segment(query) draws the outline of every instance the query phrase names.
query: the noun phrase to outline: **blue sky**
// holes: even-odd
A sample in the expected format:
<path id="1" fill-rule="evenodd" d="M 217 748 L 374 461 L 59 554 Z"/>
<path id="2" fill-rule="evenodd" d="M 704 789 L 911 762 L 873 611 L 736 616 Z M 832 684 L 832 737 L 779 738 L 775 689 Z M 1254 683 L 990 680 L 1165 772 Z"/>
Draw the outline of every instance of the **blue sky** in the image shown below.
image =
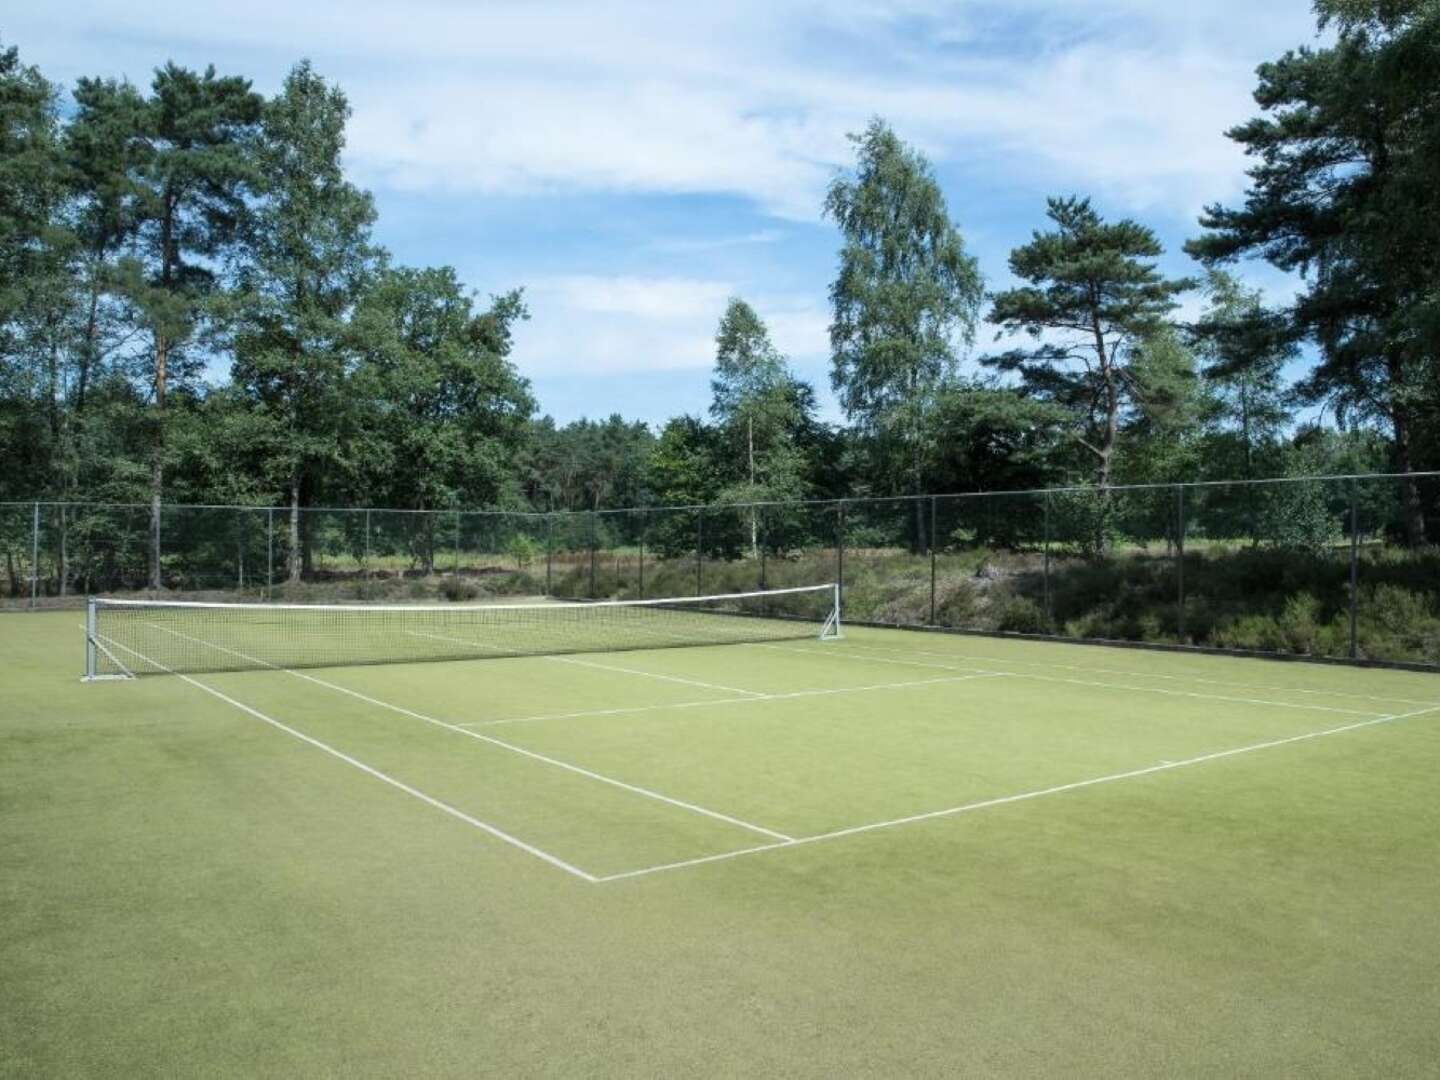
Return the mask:
<path id="1" fill-rule="evenodd" d="M 1316 38 L 1309 0 L 1216 0 L 1194 5 L 1165 0 L 1009 0 L 783 3 L 736 0 L 707 9 L 676 3 L 327 2 L 149 3 L 80 0 L 11 11 L 2 40 L 64 85 L 81 75 L 125 76 L 142 85 L 165 60 L 247 76 L 269 94 L 302 56 L 345 89 L 354 108 L 347 159 L 353 178 L 374 193 L 381 213 L 376 235 L 402 263 L 452 265 L 480 295 L 524 286 L 534 318 L 518 331 L 515 361 L 534 386 L 542 409 L 563 420 L 614 413 L 651 421 L 707 408 L 714 328 L 729 295 L 742 295 L 758 309 L 800 374 L 815 383 L 829 418 L 838 418 L 828 384 L 826 297 L 839 238 L 819 210 L 826 183 L 851 157 L 845 136 L 878 113 L 932 160 L 955 220 L 992 288 L 1005 286 L 1007 252 L 1042 224 L 1047 194 L 1088 194 L 1108 217 L 1132 216 L 1155 228 L 1168 248 L 1166 269 L 1184 275 L 1197 269 L 1178 251 L 1203 204 L 1242 196 L 1244 160 L 1222 132 L 1251 115 L 1255 65 Z M 1294 285 L 1262 266 L 1247 266 L 1244 274 L 1281 301 Z M 992 344 L 982 327 L 975 352 Z"/>

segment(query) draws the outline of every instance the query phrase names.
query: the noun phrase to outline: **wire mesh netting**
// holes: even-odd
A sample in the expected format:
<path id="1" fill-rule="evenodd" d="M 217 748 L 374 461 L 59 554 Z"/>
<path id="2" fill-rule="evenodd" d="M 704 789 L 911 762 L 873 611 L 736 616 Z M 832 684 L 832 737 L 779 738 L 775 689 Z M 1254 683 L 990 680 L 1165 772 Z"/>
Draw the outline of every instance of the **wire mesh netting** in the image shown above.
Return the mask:
<path id="1" fill-rule="evenodd" d="M 1440 476 L 1378 476 L 1125 487 L 541 514 L 489 512 L 305 509 L 164 506 L 156 534 L 148 505 L 14 503 L 0 505 L 0 598 L 9 608 L 75 603 L 86 594 L 223 595 L 242 600 L 412 602 L 534 596 L 597 600 L 744 592 L 839 581 L 852 621 L 1440 665 Z"/>
<path id="2" fill-rule="evenodd" d="M 231 604 L 101 599 L 90 602 L 87 673 L 91 677 L 313 667 L 510 657 L 717 645 L 821 637 L 834 623 L 835 589 L 822 585 L 811 589 L 705 597 L 600 603 L 447 606 Z"/>

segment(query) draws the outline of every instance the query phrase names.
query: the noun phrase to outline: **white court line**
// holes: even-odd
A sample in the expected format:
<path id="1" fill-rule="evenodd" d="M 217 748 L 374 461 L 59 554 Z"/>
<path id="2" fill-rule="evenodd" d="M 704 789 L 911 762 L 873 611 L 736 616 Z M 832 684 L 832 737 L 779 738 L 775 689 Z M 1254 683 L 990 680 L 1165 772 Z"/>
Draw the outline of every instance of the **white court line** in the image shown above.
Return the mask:
<path id="1" fill-rule="evenodd" d="M 716 690 L 736 695 L 761 696 L 759 692 L 680 677 L 613 665 L 608 665 L 567 656 L 548 655 L 527 658 L 578 665 L 608 671 L 647 677 L 651 679 Z M 405 631 L 410 635 L 478 647 L 495 651 L 509 651 L 486 643 L 445 635 L 415 631 Z"/>
<path id="2" fill-rule="evenodd" d="M 786 834 L 713 810 L 607 776 L 539 753 L 379 699 L 300 671 L 281 667 L 226 647 L 153 623 L 153 628 L 344 694 L 365 702 L 501 748 L 528 758 L 542 762 L 617 788 L 760 834 L 783 840 L 791 839 Z"/>
<path id="3" fill-rule="evenodd" d="M 107 637 L 115 646 L 145 661 L 161 671 L 174 676 L 261 721 L 334 757 L 359 770 L 481 831 L 547 863 L 588 882 L 595 883 L 599 878 L 555 856 L 453 806 L 423 792 L 311 736 L 273 718 L 188 675 L 174 671 L 129 647 Z"/>
<path id="4" fill-rule="evenodd" d="M 1310 687 L 1279 686 L 1259 684 L 1241 684 L 1197 676 L 1096 667 L 1031 660 L 980 656 L 966 653 L 952 653 L 868 644 L 862 647 L 872 650 L 915 656 L 926 656 L 950 660 L 973 661 L 1071 671 L 1183 682 L 1240 689 L 1309 694 L 1353 699 L 1374 702 L 1387 702 L 1423 706 L 1440 704 L 1440 701 L 1360 693 Z M 1223 656 L 1217 657 L 1205 656 L 1206 659 L 1237 659 Z"/>
<path id="5" fill-rule="evenodd" d="M 1357 716 L 1376 716 L 1375 710 L 1361 710 L 1274 700 L 1241 697 L 1099 681 L 1014 671 L 1004 673 L 1014 678 L 1209 700 Z M 885 655 L 875 655 L 886 650 L 869 650 L 865 647 L 846 642 L 825 649 L 766 645 L 760 647 L 778 649 L 810 655 L 842 659 L 847 655 L 856 659 L 869 659 L 873 662 L 950 671 L 971 671 L 976 669 L 924 661 L 904 660 Z"/>
<path id="6" fill-rule="evenodd" d="M 1440 704 L 1406 713 L 1384 716 L 1331 728 L 1210 753 L 1185 759 L 1045 788 L 879 822 L 870 823 L 790 840 L 601 876 L 597 881 L 605 883 L 722 861 L 772 850 L 828 841 L 879 830 L 1020 802 L 1196 765 L 1258 751 L 1325 737 L 1438 712 Z"/>
<path id="7" fill-rule="evenodd" d="M 981 678 L 1004 677 L 1007 673 L 983 673 L 852 687 L 813 689 L 790 692 L 720 699 L 708 699 L 666 704 L 581 711 L 557 714 L 546 714 L 470 722 L 459 725 L 466 728 L 554 720 L 588 718 L 651 712 L 672 709 L 684 709 L 797 699 L 802 698 L 900 689 L 957 683 Z"/>

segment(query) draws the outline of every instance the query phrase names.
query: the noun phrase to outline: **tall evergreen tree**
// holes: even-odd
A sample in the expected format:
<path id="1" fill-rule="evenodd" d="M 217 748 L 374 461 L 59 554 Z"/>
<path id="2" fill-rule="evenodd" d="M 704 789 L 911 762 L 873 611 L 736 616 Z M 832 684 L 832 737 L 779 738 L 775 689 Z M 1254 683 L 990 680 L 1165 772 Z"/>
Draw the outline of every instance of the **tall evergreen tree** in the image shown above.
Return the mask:
<path id="1" fill-rule="evenodd" d="M 900 450 L 912 494 L 924 490 L 925 442 L 936 395 L 957 368 L 957 344 L 971 339 L 983 296 L 980 272 L 951 221 L 941 190 L 925 157 L 905 145 L 878 117 L 861 133 L 850 136 L 858 151 L 855 173 L 835 178 L 825 200 L 825 213 L 837 223 L 844 237 L 837 276 L 831 287 L 832 382 L 846 415 L 884 446 Z M 913 543 L 924 546 L 923 513 L 917 499 Z"/>
<path id="2" fill-rule="evenodd" d="M 1209 206 L 1200 221 L 1208 233 L 1190 243 L 1188 250 L 1211 265 L 1257 254 L 1281 269 L 1302 274 L 1306 285 L 1289 313 L 1295 330 L 1318 343 L 1322 361 L 1299 386 L 1303 399 L 1384 423 L 1390 432 L 1397 472 L 1414 472 L 1417 428 L 1430 413 L 1427 393 L 1440 349 L 1440 166 L 1440 8 L 1428 0 L 1320 0 L 1321 26 L 1333 23 L 1339 31 L 1333 46 L 1317 49 L 1301 48 L 1260 67 L 1255 99 L 1264 114 L 1227 133 L 1258 161 L 1249 171 L 1251 185 L 1243 207 Z M 1425 540 L 1425 516 L 1417 483 L 1406 481 L 1402 516 L 1410 544 Z"/>
<path id="3" fill-rule="evenodd" d="M 151 586 L 161 587 L 159 558 L 160 518 L 166 458 L 167 398 L 173 389 L 186 388 L 201 374 L 206 358 L 206 333 L 214 328 L 215 307 L 223 283 L 220 272 L 240 236 L 254 182 L 252 141 L 263 101 L 242 77 L 218 77 L 212 67 L 200 74 L 170 63 L 157 71 L 141 117 L 144 152 L 133 161 L 132 182 L 137 201 L 135 258 L 121 267 L 122 287 L 151 343 L 142 378 L 150 390 L 151 430 Z"/>
<path id="4" fill-rule="evenodd" d="M 349 332 L 356 304 L 375 276 L 383 255 L 370 241 L 375 212 L 370 196 L 347 182 L 340 162 L 349 107 L 343 93 L 314 72 L 307 61 L 290 72 L 279 95 L 266 104 L 257 154 L 263 198 L 254 212 L 247 265 L 242 270 L 233 376 L 277 429 L 270 464 L 289 502 L 289 577 L 297 581 L 309 568 L 310 542 L 301 518 L 326 470 L 342 463 L 346 432 L 356 419 L 353 399 L 347 392 L 358 354 Z"/>
<path id="5" fill-rule="evenodd" d="M 1092 459 L 1096 484 L 1104 490 L 1112 483 L 1117 442 L 1125 411 L 1138 402 L 1141 385 L 1131 364 L 1142 344 L 1162 331 L 1180 293 L 1193 286 L 1191 281 L 1164 279 L 1153 262 L 1164 251 L 1152 231 L 1129 219 L 1112 224 L 1104 222 L 1086 198 L 1049 198 L 1046 212 L 1056 228 L 1048 232 L 1035 232 L 1030 243 L 1011 251 L 1010 270 L 1027 284 L 995 294 L 989 319 L 1007 333 L 1026 333 L 1039 342 L 1033 349 L 1011 351 L 984 361 L 993 368 L 1019 374 L 1023 391 L 1065 407 L 1073 414 L 1073 437 Z"/>

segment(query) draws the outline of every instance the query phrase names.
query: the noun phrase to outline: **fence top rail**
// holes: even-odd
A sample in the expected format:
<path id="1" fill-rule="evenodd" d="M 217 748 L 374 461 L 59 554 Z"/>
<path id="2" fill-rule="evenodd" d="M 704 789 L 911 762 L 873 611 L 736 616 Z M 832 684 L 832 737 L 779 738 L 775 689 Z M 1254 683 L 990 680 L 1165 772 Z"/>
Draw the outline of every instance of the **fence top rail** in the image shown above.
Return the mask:
<path id="1" fill-rule="evenodd" d="M 1105 487 L 1084 484 L 1025 489 L 1007 489 L 987 491 L 859 496 L 839 498 L 790 500 L 765 500 L 743 503 L 709 503 L 642 506 L 596 510 L 556 510 L 548 511 L 436 509 L 369 507 L 312 506 L 299 508 L 302 513 L 387 514 L 547 519 L 557 517 L 581 517 L 641 513 L 743 511 L 768 508 L 837 507 L 869 503 L 908 503 L 933 500 L 956 500 L 1085 493 L 1118 493 L 1142 491 L 1253 487 L 1305 483 L 1344 483 L 1440 479 L 1440 470 L 1403 473 L 1334 474 L 1285 477 L 1109 485 Z M 0 508 L 72 508 L 98 510 L 152 510 L 151 502 L 92 502 L 73 500 L 0 500 Z M 236 504 L 162 503 L 162 511 L 202 510 L 289 514 L 291 507 Z"/>

